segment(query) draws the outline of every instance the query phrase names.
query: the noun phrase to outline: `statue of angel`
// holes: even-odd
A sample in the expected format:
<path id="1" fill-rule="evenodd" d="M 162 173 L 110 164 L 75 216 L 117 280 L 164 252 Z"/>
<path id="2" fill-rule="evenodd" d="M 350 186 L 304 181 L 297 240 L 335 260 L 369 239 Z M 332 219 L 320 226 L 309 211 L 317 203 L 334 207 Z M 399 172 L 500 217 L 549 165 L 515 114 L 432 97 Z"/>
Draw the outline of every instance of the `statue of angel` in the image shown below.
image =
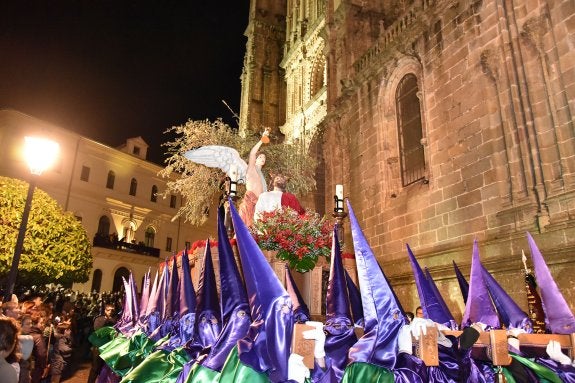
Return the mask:
<path id="1" fill-rule="evenodd" d="M 246 185 L 246 192 L 238 210 L 240 215 L 247 226 L 251 226 L 253 222 L 253 217 L 255 209 L 255 205 L 261 193 L 267 191 L 267 186 L 265 178 L 261 169 L 265 163 L 267 157 L 262 153 L 257 153 L 263 143 L 269 143 L 269 128 L 266 128 L 260 140 L 254 145 L 250 151 L 247 163 L 241 158 L 237 150 L 227 146 L 209 145 L 205 146 L 185 152 L 183 156 L 191 161 L 200 164 L 210 167 L 215 167 L 219 168 L 233 180 Z"/>

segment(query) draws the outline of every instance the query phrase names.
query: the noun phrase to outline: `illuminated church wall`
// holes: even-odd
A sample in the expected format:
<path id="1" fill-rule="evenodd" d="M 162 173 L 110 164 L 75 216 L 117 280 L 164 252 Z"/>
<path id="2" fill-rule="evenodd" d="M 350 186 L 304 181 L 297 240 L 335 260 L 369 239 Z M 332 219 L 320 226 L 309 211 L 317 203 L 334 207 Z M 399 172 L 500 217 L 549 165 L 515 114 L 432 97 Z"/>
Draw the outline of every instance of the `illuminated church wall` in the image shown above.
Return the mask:
<path id="1" fill-rule="evenodd" d="M 313 30 L 310 17 L 300 19 L 309 28 L 298 38 L 286 32 L 283 57 L 285 96 L 285 122 L 281 127 L 288 140 L 310 129 L 309 119 L 299 118 L 313 103 L 298 104 L 298 93 L 293 89 L 310 89 L 303 83 L 311 60 L 307 50 L 316 35 L 321 38 L 326 59 L 325 114 L 313 124 L 315 144 L 325 165 L 320 171 L 323 200 L 301 196 L 319 211 L 332 211 L 334 184 L 343 184 L 365 233 L 406 309 L 415 309 L 418 303 L 404 243 L 409 243 L 423 268 L 427 265 L 457 317 L 464 309 L 451 263 L 455 260 L 468 278 L 473 240 L 478 239 L 482 262 L 523 308 L 527 307 L 522 276 L 521 250 L 527 250 L 526 230 L 532 233 L 569 303 L 575 308 L 575 289 L 569 276 L 575 269 L 572 259 L 575 241 L 573 225 L 575 151 L 573 117 L 575 110 L 575 54 L 571 48 L 575 33 L 570 22 L 574 11 L 572 2 L 454 1 L 348 1 L 323 1 L 325 21 L 320 32 Z M 306 13 L 317 2 L 301 0 L 286 3 L 285 31 L 299 31 L 290 15 Z M 352 245 L 347 226 L 345 243 Z M 252 5 L 264 6 L 266 2 L 252 0 Z"/>

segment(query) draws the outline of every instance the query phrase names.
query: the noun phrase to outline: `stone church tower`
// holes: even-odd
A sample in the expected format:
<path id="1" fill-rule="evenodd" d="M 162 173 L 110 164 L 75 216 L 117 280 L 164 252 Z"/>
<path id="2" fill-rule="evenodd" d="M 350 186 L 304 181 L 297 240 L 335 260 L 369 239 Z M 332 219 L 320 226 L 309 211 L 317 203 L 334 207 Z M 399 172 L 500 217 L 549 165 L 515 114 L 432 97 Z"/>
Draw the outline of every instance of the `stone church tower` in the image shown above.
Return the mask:
<path id="1" fill-rule="evenodd" d="M 304 199 L 315 211 L 330 212 L 335 184 L 342 184 L 372 247 L 405 309 L 414 310 L 419 304 L 404 244 L 409 244 L 423 268 L 427 266 L 456 318 L 460 320 L 464 307 L 452 267 L 454 260 L 468 277 L 473 239 L 478 239 L 482 263 L 524 309 L 528 309 L 522 273 L 521 251 L 528 251 L 525 231 L 532 233 L 565 297 L 574 310 L 575 306 L 575 287 L 571 277 L 575 267 L 572 255 L 575 250 L 575 42 L 575 3 L 571 0 L 524 1 L 510 0 L 251 0 L 248 46 L 244 68 L 241 117 L 244 128 L 264 124 L 277 125 L 288 141 L 301 143 L 319 158 L 317 194 Z"/>

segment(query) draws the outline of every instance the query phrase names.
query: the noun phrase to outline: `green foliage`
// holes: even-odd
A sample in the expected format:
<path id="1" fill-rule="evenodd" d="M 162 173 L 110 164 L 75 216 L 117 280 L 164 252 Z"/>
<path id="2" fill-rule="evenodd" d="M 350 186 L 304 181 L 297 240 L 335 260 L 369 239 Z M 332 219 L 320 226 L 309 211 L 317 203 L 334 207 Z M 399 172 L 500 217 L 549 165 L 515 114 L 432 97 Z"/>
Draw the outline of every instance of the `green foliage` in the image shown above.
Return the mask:
<path id="1" fill-rule="evenodd" d="M 162 177 L 169 178 L 175 173 L 180 175 L 168 181 L 164 195 L 175 194 L 180 194 L 184 197 L 185 203 L 177 213 L 192 224 L 201 225 L 206 221 L 205 209 L 210 207 L 222 192 L 220 187 L 225 175 L 220 169 L 207 167 L 190 161 L 182 156 L 186 151 L 207 145 L 218 145 L 231 147 L 237 150 L 242 158 L 247 161 L 249 152 L 255 143 L 260 139 L 261 135 L 243 136 L 219 119 L 215 121 L 203 120 L 188 120 L 185 124 L 168 129 L 165 133 L 172 133 L 177 135 L 175 140 L 163 144 L 167 149 L 169 157 L 166 161 L 167 166 L 159 173 Z M 315 189 L 315 183 L 314 172 L 317 161 L 307 153 L 305 149 L 298 145 L 281 143 L 263 145 L 260 151 L 266 154 L 266 163 L 262 169 L 268 183 L 273 179 L 270 175 L 280 173 L 288 177 L 288 191 L 301 196 Z M 245 190 L 241 184 L 238 191 L 240 198 Z"/>
<path id="2" fill-rule="evenodd" d="M 87 282 L 92 266 L 92 258 L 90 250 L 90 243 L 85 230 L 80 223 L 71 213 L 63 211 L 54 199 L 42 190 L 35 189 L 19 266 L 17 285 L 24 286 L 52 283 L 59 283 L 63 285 L 69 285 L 73 282 Z M 11 265 L 15 246 L 20 226 L 29 184 L 16 179 L 0 177 L 0 238 L 4 239 L 0 243 L 0 278 L 6 277 Z"/>

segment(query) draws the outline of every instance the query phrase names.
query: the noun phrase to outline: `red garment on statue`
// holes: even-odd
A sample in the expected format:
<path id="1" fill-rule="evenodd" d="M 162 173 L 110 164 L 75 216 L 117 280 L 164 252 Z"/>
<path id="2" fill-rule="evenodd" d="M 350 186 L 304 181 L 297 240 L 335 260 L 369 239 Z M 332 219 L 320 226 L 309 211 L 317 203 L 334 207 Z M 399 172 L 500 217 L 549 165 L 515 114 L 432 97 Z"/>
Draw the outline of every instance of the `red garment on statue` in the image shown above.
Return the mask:
<path id="1" fill-rule="evenodd" d="M 301 206 L 296 196 L 288 192 L 283 192 L 281 196 L 281 206 L 284 207 L 289 207 L 293 209 L 298 212 L 298 214 L 302 215 L 305 213 L 305 209 Z"/>

